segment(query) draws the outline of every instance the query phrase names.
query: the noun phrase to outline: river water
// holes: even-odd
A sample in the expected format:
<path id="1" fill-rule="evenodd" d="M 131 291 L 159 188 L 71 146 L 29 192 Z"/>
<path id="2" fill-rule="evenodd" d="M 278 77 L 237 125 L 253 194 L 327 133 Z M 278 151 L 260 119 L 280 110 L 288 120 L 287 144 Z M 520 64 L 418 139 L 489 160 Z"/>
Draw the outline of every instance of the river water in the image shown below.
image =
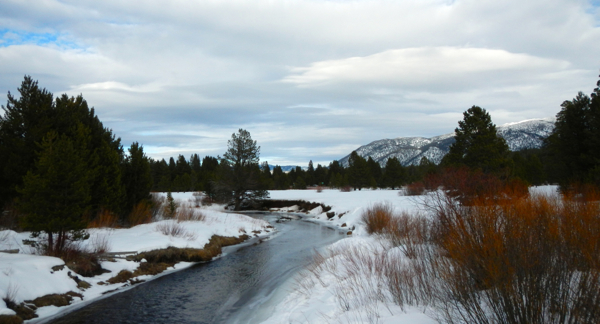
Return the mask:
<path id="1" fill-rule="evenodd" d="M 254 246 L 225 250 L 228 254 L 224 257 L 209 263 L 198 264 L 192 267 L 145 283 L 124 292 L 107 297 L 50 322 L 54 324 L 93 323 L 237 323 L 258 323 L 267 318 L 276 304 L 285 296 L 286 290 L 294 288 L 289 279 L 310 262 L 315 249 L 319 249 L 344 237 L 342 233 L 317 224 L 296 220 L 280 223 L 274 223 L 281 215 L 273 214 L 256 215 L 253 217 L 263 217 L 275 226 L 279 232 L 272 238 Z"/>

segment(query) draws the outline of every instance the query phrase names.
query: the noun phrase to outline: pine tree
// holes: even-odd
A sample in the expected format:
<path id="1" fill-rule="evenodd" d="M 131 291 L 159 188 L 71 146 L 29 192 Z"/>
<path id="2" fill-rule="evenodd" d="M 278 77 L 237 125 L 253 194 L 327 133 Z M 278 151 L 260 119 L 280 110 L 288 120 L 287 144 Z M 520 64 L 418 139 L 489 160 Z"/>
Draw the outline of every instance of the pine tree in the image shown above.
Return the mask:
<path id="1" fill-rule="evenodd" d="M 555 127 L 551 135 L 546 139 L 545 147 L 549 153 L 551 161 L 551 171 L 556 175 L 562 187 L 571 183 L 591 183 L 600 184 L 600 80 L 590 97 L 580 92 L 574 99 L 563 102 L 561 110 L 556 117 Z"/>
<path id="2" fill-rule="evenodd" d="M 381 181 L 382 175 L 382 169 L 380 164 L 374 161 L 372 157 L 370 155 L 367 160 L 367 163 L 371 177 L 375 184 L 375 187 L 371 182 L 371 187 L 375 188 L 380 187 L 382 187 Z"/>
<path id="3" fill-rule="evenodd" d="M 491 118 L 487 111 L 477 106 L 473 106 L 463 113 L 464 119 L 458 122 L 459 127 L 455 129 L 455 142 L 450 147 L 449 153 L 442 159 L 442 165 L 465 165 L 473 169 L 481 169 L 483 172 L 506 176 L 510 167 L 509 148 L 504 139 L 497 134 L 496 126 L 492 123 Z"/>
<path id="4" fill-rule="evenodd" d="M 217 183 L 220 192 L 225 192 L 232 193 L 234 206 L 235 210 L 239 210 L 244 200 L 253 200 L 268 197 L 268 192 L 262 188 L 260 182 L 259 155 L 260 149 L 255 140 L 252 140 L 250 133 L 243 129 L 239 129 L 237 134 L 232 134 L 232 138 L 228 141 L 228 148 L 220 162 L 223 166 L 221 169 L 221 177 Z"/>
<path id="5" fill-rule="evenodd" d="M 123 182 L 125 187 L 126 199 L 126 208 L 127 212 L 131 211 L 135 205 L 149 198 L 150 192 L 152 185 L 152 180 L 149 160 L 143 151 L 143 147 L 136 142 L 134 142 L 128 150 L 129 151 L 129 155 L 124 162 L 122 174 L 123 174 Z"/>
<path id="6" fill-rule="evenodd" d="M 76 149 L 71 139 L 65 135 L 59 135 L 55 132 L 49 132 L 42 142 L 38 160 L 33 171 L 29 171 L 23 180 L 23 185 L 19 188 L 19 192 L 22 196 L 18 201 L 18 207 L 25 215 L 23 222 L 24 228 L 33 232 L 35 236 L 41 232 L 46 233 L 48 254 L 59 255 L 65 246 L 66 241 L 77 237 L 85 227 L 84 215 L 89 208 L 89 202 L 91 198 L 90 174 L 85 161 Z"/>
<path id="7" fill-rule="evenodd" d="M 385 186 L 392 188 L 393 191 L 398 187 L 400 187 L 406 183 L 406 176 L 405 171 L 398 159 L 395 157 L 390 157 L 386 162 L 386 164 L 383 177 Z"/>
<path id="8" fill-rule="evenodd" d="M 305 179 L 307 184 L 312 186 L 313 185 L 315 184 L 315 169 L 312 160 L 310 160 L 308 166 L 308 170 L 307 168 Z"/>
<path id="9" fill-rule="evenodd" d="M 4 114 L 0 119 L 0 211 L 6 203 L 8 203 L 18 196 L 16 188 L 23 184 L 23 178 L 34 166 L 37 156 L 38 147 L 36 143 L 41 143 L 43 138 L 52 128 L 50 120 L 53 108 L 53 95 L 45 89 L 39 88 L 37 81 L 33 81 L 30 76 L 26 76 L 18 90 L 20 96 L 17 100 L 9 91 L 7 105 L 2 107 Z"/>
<path id="10" fill-rule="evenodd" d="M 350 185 L 356 189 L 360 190 L 369 186 L 371 177 L 368 166 L 367 162 L 364 158 L 357 154 L 354 150 L 349 157 L 348 178 Z"/>

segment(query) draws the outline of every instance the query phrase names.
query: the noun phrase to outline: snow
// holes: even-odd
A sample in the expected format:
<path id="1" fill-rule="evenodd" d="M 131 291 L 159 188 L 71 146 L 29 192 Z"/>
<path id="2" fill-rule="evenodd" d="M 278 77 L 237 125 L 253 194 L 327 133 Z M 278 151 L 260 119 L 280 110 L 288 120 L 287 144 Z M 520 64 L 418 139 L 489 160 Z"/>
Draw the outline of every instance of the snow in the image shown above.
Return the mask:
<path id="1" fill-rule="evenodd" d="M 324 190 L 320 193 L 315 190 L 296 190 L 270 191 L 270 198 L 276 200 L 302 200 L 313 202 L 321 203 L 332 208 L 329 212 L 335 212 L 335 216 L 329 219 L 325 213 L 317 207 L 317 210 L 310 211 L 307 220 L 341 228 L 344 223 L 348 229 L 355 228 L 353 235 L 367 235 L 362 226 L 360 226 L 360 218 L 364 209 L 369 207 L 376 203 L 383 202 L 387 202 L 394 208 L 396 212 L 407 211 L 415 211 L 419 210 L 418 198 L 406 196 L 400 196 L 396 190 L 374 190 L 364 189 L 359 191 L 342 192 L 338 190 Z M 297 207 L 283 209 L 284 211 L 295 212 Z M 344 215 L 339 217 L 340 213 Z"/>
<path id="2" fill-rule="evenodd" d="M 295 200 L 303 200 L 322 203 L 330 208 L 336 215 L 330 220 L 320 206 L 305 214 L 299 214 L 307 220 L 325 224 L 333 227 L 354 229 L 351 236 L 335 243 L 321 252 L 329 265 L 319 270 L 305 271 L 296 277 L 283 288 L 289 291 L 287 295 L 274 309 L 271 316 L 262 324 L 293 323 L 391 323 L 431 324 L 437 322 L 426 314 L 423 309 L 412 307 L 401 308 L 393 303 L 388 290 L 377 284 L 380 279 L 367 267 L 359 273 L 348 270 L 343 251 L 364 250 L 366 255 L 374 257 L 381 253 L 394 253 L 383 249 L 385 243 L 375 237 L 368 235 L 360 219 L 363 211 L 377 203 L 389 203 L 395 211 L 417 212 L 421 210 L 419 197 L 400 196 L 397 190 L 363 190 L 359 191 L 343 192 L 336 190 L 324 190 L 320 192 L 313 190 L 300 190 L 270 191 L 270 199 Z M 381 295 L 387 295 L 385 302 L 379 300 Z M 289 212 L 297 208 L 282 209 Z M 361 291 L 357 294 L 349 293 Z"/>
<path id="3" fill-rule="evenodd" d="M 300 212 L 297 205 L 280 210 L 301 216 L 306 220 L 348 230 L 352 232 L 347 238 L 337 242 L 320 252 L 324 256 L 323 263 L 329 266 L 305 271 L 293 278 L 280 288 L 279 294 L 285 294 L 283 300 L 271 309 L 265 324 L 286 323 L 405 323 L 424 324 L 437 323 L 428 313 L 428 309 L 421 307 L 396 305 L 384 285 L 377 285 L 376 273 L 367 266 L 358 274 L 349 267 L 348 251 L 359 251 L 362 256 L 371 257 L 386 254 L 401 255 L 394 248 L 386 247 L 385 241 L 367 234 L 360 219 L 363 211 L 377 203 L 389 203 L 395 211 L 420 212 L 420 197 L 400 196 L 396 190 L 368 190 L 345 192 L 334 190 L 288 190 L 270 192 L 271 199 L 302 200 L 321 203 L 330 207 L 335 216 L 330 219 L 321 206 L 307 212 Z M 83 300 L 76 299 L 73 305 L 65 307 L 41 307 L 37 312 L 40 318 L 46 318 L 60 312 L 84 305 L 102 296 L 106 292 L 117 288 L 121 291 L 128 288 L 122 284 L 99 285 L 99 281 L 105 281 L 123 269 L 134 270 L 139 264 L 119 258 L 114 262 L 103 262 L 102 267 L 112 272 L 90 278 L 79 278 L 90 283 L 92 287 L 84 291 L 78 289 L 67 268 L 52 271 L 52 267 L 63 265 L 63 261 L 57 258 L 33 255 L 30 247 L 22 244 L 22 239 L 29 239 L 29 233 L 18 233 L 11 231 L 0 231 L 0 249 L 20 249 L 20 254 L 0 253 L 0 297 L 9 296 L 17 302 L 33 299 L 47 294 L 74 291 L 84 294 Z M 267 222 L 242 215 L 222 212 L 223 206 L 215 205 L 208 207 L 196 208 L 195 212 L 205 214 L 205 221 L 180 222 L 187 234 L 179 237 L 165 235 L 156 227 L 173 221 L 167 220 L 126 229 L 90 229 L 90 238 L 81 245 L 91 250 L 106 240 L 110 251 L 145 251 L 172 246 L 202 248 L 212 235 L 239 236 L 242 231 L 249 233 L 259 229 L 262 237 L 272 234 L 267 232 Z M 531 188 L 532 192 L 548 194 L 556 192 L 556 186 Z M 191 266 L 191 264 L 182 262 L 164 272 L 160 276 Z M 175 199 L 186 201 L 192 198 L 191 193 L 173 193 Z M 0 298 L 0 315 L 13 313 Z M 356 290 L 359 286 L 361 292 L 357 294 L 343 293 Z M 143 275 L 142 280 L 153 279 Z"/>
<path id="4" fill-rule="evenodd" d="M 122 270 L 135 270 L 140 263 L 115 258 L 115 262 L 103 261 L 102 267 L 112 272 L 89 278 L 77 276 L 92 285 L 89 289 L 79 290 L 75 280 L 68 275 L 77 275 L 71 270 L 62 266 L 66 263 L 59 258 L 35 255 L 35 250 L 21 241 L 30 238 L 30 232 L 19 233 L 6 230 L 0 232 L 0 250 L 19 249 L 19 254 L 0 253 L 0 315 L 13 315 L 13 311 L 7 308 L 3 298 L 7 297 L 18 303 L 50 294 L 61 294 L 71 291 L 83 294 L 83 299 L 75 298 L 72 305 L 65 307 L 57 307 L 51 306 L 38 308 L 37 313 L 39 317 L 31 321 L 35 322 L 61 312 L 80 307 L 102 296 L 106 292 L 116 289 L 122 291 L 128 288 L 129 284 L 98 284 L 114 276 Z M 82 249 L 94 250 L 97 246 L 108 245 L 108 252 L 134 251 L 139 252 L 172 247 L 187 248 L 202 248 L 209 240 L 212 235 L 231 236 L 239 236 L 245 233 L 251 236 L 253 231 L 260 231 L 259 237 L 265 237 L 273 234 L 273 229 L 267 228 L 268 222 L 243 215 L 222 212 L 223 206 L 216 206 L 194 208 L 195 213 L 202 213 L 206 218 L 202 221 L 186 221 L 178 223 L 173 220 L 165 220 L 133 227 L 117 229 L 101 228 L 88 230 L 91 238 L 80 243 Z M 176 237 L 163 234 L 158 226 L 181 225 L 184 229 L 183 235 Z M 193 263 L 181 262 L 156 277 L 165 275 L 192 265 Z M 184 204 L 193 197 L 191 193 L 177 193 L 172 196 Z M 142 275 L 139 280 L 149 280 L 154 278 Z"/>

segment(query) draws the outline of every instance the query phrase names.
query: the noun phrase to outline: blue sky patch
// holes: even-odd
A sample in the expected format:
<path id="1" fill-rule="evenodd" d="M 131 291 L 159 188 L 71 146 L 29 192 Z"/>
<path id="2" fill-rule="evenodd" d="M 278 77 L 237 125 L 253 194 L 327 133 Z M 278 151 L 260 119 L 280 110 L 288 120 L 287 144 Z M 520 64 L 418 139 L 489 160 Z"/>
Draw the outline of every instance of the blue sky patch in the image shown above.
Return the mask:
<path id="1" fill-rule="evenodd" d="M 70 40 L 68 35 L 56 33 L 41 33 L 22 31 L 7 29 L 0 29 L 0 47 L 6 47 L 14 45 L 18 45 L 31 44 L 41 46 L 49 46 L 70 49 L 78 49 L 83 47 Z"/>

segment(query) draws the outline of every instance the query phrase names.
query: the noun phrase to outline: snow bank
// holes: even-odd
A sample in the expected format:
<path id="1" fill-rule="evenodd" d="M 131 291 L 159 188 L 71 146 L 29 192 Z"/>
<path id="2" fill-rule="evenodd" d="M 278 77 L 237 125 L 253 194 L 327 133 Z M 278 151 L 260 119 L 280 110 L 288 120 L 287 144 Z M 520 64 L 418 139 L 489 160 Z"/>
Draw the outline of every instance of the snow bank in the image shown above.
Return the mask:
<path id="1" fill-rule="evenodd" d="M 101 296 L 108 291 L 128 286 L 128 284 L 103 284 L 122 270 L 134 271 L 139 263 L 118 258 L 113 262 L 105 261 L 101 263 L 103 268 L 112 271 L 92 278 L 77 277 L 91 284 L 90 288 L 83 290 L 78 289 L 76 281 L 67 274 L 77 275 L 66 267 L 61 259 L 52 257 L 34 255 L 31 247 L 23 244 L 23 239 L 30 239 L 30 232 L 18 233 L 12 231 L 0 231 L 0 250 L 19 249 L 19 254 L 0 253 L 0 314 L 15 314 L 6 305 L 2 298 L 9 297 L 17 303 L 50 294 L 62 294 L 72 290 L 83 295 L 83 299 L 75 298 L 74 303 L 66 307 L 57 307 L 51 306 L 39 308 L 37 312 L 40 319 L 79 306 Z M 185 221 L 178 223 L 173 220 L 168 220 L 121 229 L 102 228 L 89 230 L 90 238 L 80 243 L 81 248 L 93 251 L 102 245 L 110 252 L 136 251 L 140 252 L 170 247 L 189 248 L 203 248 L 213 235 L 230 236 L 238 236 L 245 234 L 263 237 L 270 235 L 274 229 L 268 228 L 268 222 L 243 215 L 221 212 L 224 206 L 214 206 L 206 208 L 194 208 L 194 213 L 203 213 L 204 221 Z M 177 236 L 166 235 L 160 230 L 161 225 L 181 226 L 185 232 Z M 192 263 L 181 262 L 158 276 L 164 275 L 191 266 Z M 179 193 L 172 196 L 182 204 L 193 198 L 192 193 Z M 151 276 L 140 276 L 139 280 L 150 280 Z"/>
<path id="2" fill-rule="evenodd" d="M 277 305 L 271 315 L 263 324 L 292 323 L 362 323 L 401 324 L 432 324 L 438 322 L 426 314 L 429 309 L 406 306 L 402 309 L 394 303 L 387 288 L 371 267 L 378 262 L 363 262 L 361 271 L 355 271 L 362 265 L 348 261 L 371 257 L 374 260 L 383 254 L 392 253 L 398 258 L 397 262 L 403 262 L 404 255 L 400 252 L 385 246 L 387 243 L 367 234 L 360 220 L 362 211 L 376 203 L 383 202 L 390 203 L 396 212 L 403 211 L 414 212 L 421 211 L 420 203 L 423 197 L 413 197 L 399 196 L 398 191 L 386 190 L 367 190 L 348 192 L 342 192 L 335 190 L 325 190 L 321 193 L 308 190 L 291 190 L 287 191 L 271 191 L 271 199 L 302 200 L 321 203 L 331 206 L 336 215 L 343 214 L 341 218 L 336 216 L 329 220 L 325 212 L 314 216 L 312 212 L 305 216 L 316 222 L 327 223 L 337 226 L 347 223 L 348 227 L 357 226 L 352 236 L 331 245 L 322 254 L 323 258 L 310 268 L 294 278 L 294 282 L 289 284 L 294 287 L 282 302 Z M 556 186 L 531 187 L 531 193 L 551 194 L 556 192 Z"/>
<path id="3" fill-rule="evenodd" d="M 363 228 L 360 218 L 364 210 L 376 203 L 386 202 L 391 204 L 396 212 L 407 211 L 417 211 L 420 207 L 418 197 L 400 196 L 396 190 L 374 190 L 364 189 L 360 191 L 342 192 L 338 190 L 329 189 L 318 192 L 315 190 L 298 190 L 270 191 L 270 199 L 279 200 L 304 200 L 310 202 L 314 202 L 321 203 L 332 208 L 329 213 L 334 212 L 336 216 L 329 218 L 326 213 L 318 207 L 306 214 L 299 214 L 309 220 L 340 228 L 354 228 L 353 235 L 367 235 Z M 282 211 L 296 212 L 297 208 L 283 208 Z"/>

